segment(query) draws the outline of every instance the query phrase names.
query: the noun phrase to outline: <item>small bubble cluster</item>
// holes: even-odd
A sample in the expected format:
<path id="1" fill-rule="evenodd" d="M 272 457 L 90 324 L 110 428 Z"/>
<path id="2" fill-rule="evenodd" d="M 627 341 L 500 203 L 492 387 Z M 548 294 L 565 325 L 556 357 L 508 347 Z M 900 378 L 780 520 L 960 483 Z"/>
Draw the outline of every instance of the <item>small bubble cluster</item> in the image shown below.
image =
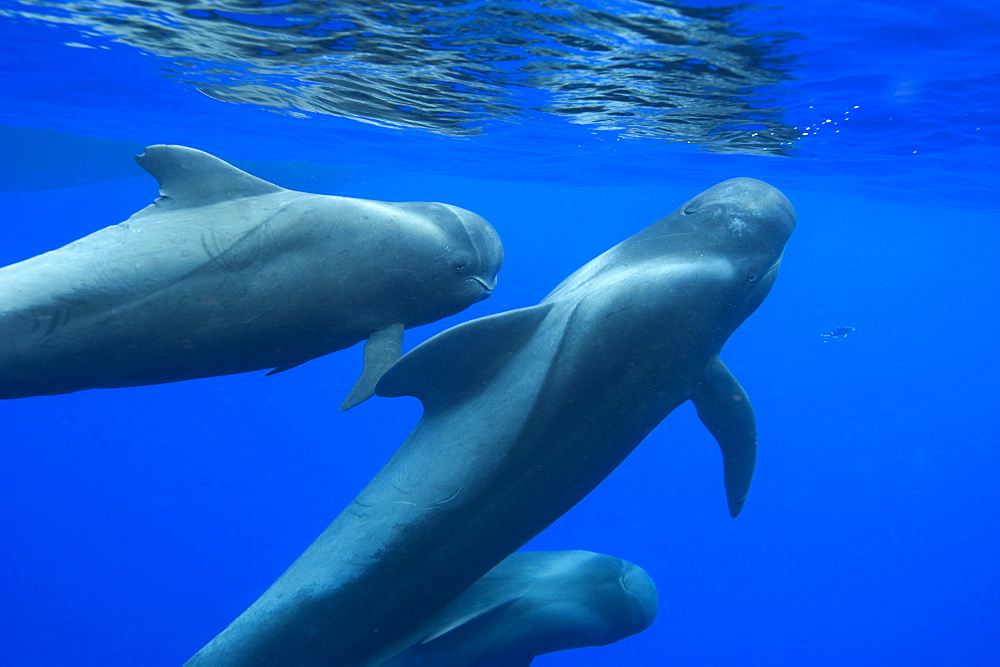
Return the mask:
<path id="1" fill-rule="evenodd" d="M 843 118 L 840 121 L 829 118 L 817 123 L 804 127 L 800 133 L 801 137 L 810 136 L 816 136 L 820 131 L 828 126 L 833 127 L 837 126 L 842 122 L 847 122 L 850 118 L 851 111 L 859 109 L 861 105 L 855 105 L 850 109 L 845 110 Z M 841 129 L 834 129 L 834 133 L 839 133 Z M 814 105 L 810 105 L 808 109 L 814 109 Z M 793 129 L 800 130 L 799 126 Z"/>
<path id="2" fill-rule="evenodd" d="M 843 338 L 856 330 L 854 327 L 836 327 L 829 332 L 820 334 L 821 339 L 825 342 L 837 338 Z"/>

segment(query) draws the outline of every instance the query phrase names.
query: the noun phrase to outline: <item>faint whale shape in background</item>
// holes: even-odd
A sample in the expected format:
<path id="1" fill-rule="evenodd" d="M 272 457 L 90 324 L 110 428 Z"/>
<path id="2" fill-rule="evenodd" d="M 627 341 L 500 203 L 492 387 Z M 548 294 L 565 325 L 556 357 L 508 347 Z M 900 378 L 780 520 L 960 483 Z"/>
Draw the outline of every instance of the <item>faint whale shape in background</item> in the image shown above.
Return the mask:
<path id="1" fill-rule="evenodd" d="M 755 179 L 737 178 L 716 185 L 574 272 L 538 305 L 470 321 L 443 332 L 409 352 L 384 375 L 377 388 L 382 396 L 414 395 L 425 405 L 422 420 L 388 463 L 291 567 L 247 610 L 190 660 L 190 665 L 319 664 L 380 664 L 419 641 L 420 625 L 587 495 L 674 409 L 690 399 L 721 447 L 729 512 L 736 517 L 744 504 L 755 463 L 756 422 L 748 397 L 718 356 L 729 335 L 762 303 L 775 281 L 784 247 L 795 226 L 795 211 L 780 191 Z"/>
<path id="2" fill-rule="evenodd" d="M 364 372 L 342 406 L 343 410 L 369 398 L 379 377 L 400 355 L 403 330 L 454 314 L 491 294 L 504 253 L 495 230 L 481 217 L 452 205 L 419 202 L 390 203 L 289 191 L 252 176 L 204 152 L 185 147 L 157 145 L 135 159 L 160 182 L 160 198 L 125 221 L 40 256 L 0 269 L 0 399 L 63 393 L 89 388 L 137 386 L 265 369 L 283 370 L 366 339 Z"/>
<path id="3" fill-rule="evenodd" d="M 636 565 L 612 556 L 584 551 L 559 552 L 516 552 L 496 566 L 422 626 L 420 641 L 384 664 L 388 667 L 405 667 L 413 665 L 432 665 L 436 667 L 467 667 L 497 665 L 528 665 L 536 655 L 591 646 L 604 646 L 638 633 L 649 627 L 655 618 L 658 606 L 656 587 L 649 575 Z"/>
<path id="4" fill-rule="evenodd" d="M 0 155 L 4 155 L 9 165 L 17 164 L 16 168 L 0 169 L 0 191 L 34 191 L 77 186 L 125 179 L 138 176 L 135 165 L 125 159 L 143 150 L 143 144 L 129 141 L 101 139 L 40 128 L 0 126 Z M 45 150 L 38 150 L 43 145 Z"/>

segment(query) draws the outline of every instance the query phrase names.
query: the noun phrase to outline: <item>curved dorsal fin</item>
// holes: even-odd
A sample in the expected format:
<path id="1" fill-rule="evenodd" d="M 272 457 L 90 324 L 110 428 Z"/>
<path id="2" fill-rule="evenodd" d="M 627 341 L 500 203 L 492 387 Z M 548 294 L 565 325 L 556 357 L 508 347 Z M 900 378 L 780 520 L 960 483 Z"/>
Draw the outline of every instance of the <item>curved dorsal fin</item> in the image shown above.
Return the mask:
<path id="1" fill-rule="evenodd" d="M 507 360 L 519 350 L 535 332 L 553 306 L 549 303 L 488 316 L 460 324 L 435 336 L 411 350 L 385 372 L 376 386 L 376 393 L 381 397 L 414 396 L 422 402 L 426 413 L 457 402 L 469 395 L 481 391 Z"/>
<path id="2" fill-rule="evenodd" d="M 197 207 L 245 197 L 282 192 L 283 188 L 253 176 L 208 153 L 188 147 L 173 145 L 154 145 L 146 148 L 144 153 L 135 158 L 137 163 L 158 180 L 160 197 L 156 203 L 161 206 L 182 207 Z"/>

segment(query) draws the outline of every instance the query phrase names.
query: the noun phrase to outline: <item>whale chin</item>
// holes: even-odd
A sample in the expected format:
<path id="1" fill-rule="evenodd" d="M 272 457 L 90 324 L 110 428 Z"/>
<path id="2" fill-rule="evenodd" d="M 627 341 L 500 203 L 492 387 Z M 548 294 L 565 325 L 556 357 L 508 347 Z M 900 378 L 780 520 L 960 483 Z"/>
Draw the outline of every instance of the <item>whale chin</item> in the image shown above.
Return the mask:
<path id="1" fill-rule="evenodd" d="M 467 280 L 470 282 L 475 283 L 475 288 L 480 290 L 480 294 L 476 300 L 476 302 L 484 300 L 492 294 L 495 288 L 496 283 L 494 279 L 493 286 L 490 286 L 484 279 L 477 277 L 473 277 Z"/>

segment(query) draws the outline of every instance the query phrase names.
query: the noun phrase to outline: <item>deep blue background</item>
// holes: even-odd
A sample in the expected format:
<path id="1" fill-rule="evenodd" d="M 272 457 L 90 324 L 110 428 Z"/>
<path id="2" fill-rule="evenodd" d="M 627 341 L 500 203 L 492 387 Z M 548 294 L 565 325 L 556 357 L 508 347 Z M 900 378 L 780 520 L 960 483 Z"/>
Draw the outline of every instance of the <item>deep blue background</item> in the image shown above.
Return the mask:
<path id="1" fill-rule="evenodd" d="M 719 180 L 739 175 L 761 177 L 786 192 L 800 215 L 772 296 L 729 342 L 722 356 L 755 402 L 761 443 L 754 485 L 742 516 L 727 518 L 718 450 L 688 405 L 669 417 L 601 487 L 528 546 L 537 549 L 588 549 L 623 557 L 647 569 L 660 587 L 661 613 L 651 630 L 614 646 L 539 658 L 538 664 L 1000 665 L 998 548 L 997 317 L 996 136 L 997 17 L 982 3 L 897 7 L 886 2 L 781 10 L 781 24 L 808 37 L 792 44 L 804 61 L 788 116 L 804 127 L 856 108 L 840 133 L 803 138 L 797 159 L 715 155 L 664 143 L 624 142 L 555 124 L 498 128 L 486 137 L 458 140 L 377 128 L 326 118 L 300 120 L 215 101 L 159 77 L 156 63 L 121 45 L 89 50 L 61 45 L 81 38 L 68 28 L 2 18 L 4 95 L 2 130 L 0 265 L 16 262 L 124 219 L 155 198 L 155 183 L 130 160 L 147 143 L 183 143 L 214 152 L 286 187 L 376 199 L 445 201 L 474 210 L 495 224 L 508 257 L 494 297 L 449 320 L 408 333 L 406 347 L 464 319 L 535 303 L 572 270 Z M 126 390 L 105 390 L 0 403 L 0 535 L 0 662 L 12 665 L 175 665 L 191 655 L 255 599 L 323 529 L 388 458 L 420 416 L 413 399 L 376 399 L 344 414 L 335 409 L 360 369 L 360 351 L 352 348 L 269 378 L 253 374 Z M 819 334 L 838 326 L 857 327 L 849 337 L 824 343 Z M 539 168 L 537 154 L 550 155 L 550 169 Z"/>

